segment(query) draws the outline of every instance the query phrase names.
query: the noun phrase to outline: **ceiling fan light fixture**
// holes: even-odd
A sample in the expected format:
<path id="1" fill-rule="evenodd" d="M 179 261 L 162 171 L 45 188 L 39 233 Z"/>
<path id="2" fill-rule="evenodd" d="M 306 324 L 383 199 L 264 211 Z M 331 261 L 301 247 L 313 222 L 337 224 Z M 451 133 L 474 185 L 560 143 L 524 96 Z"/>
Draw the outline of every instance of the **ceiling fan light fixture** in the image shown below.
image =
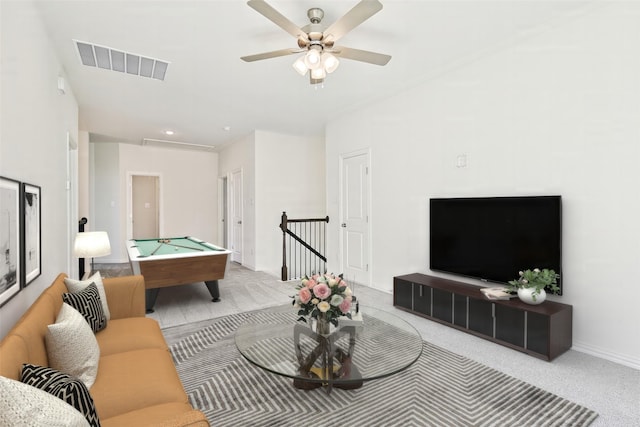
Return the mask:
<path id="1" fill-rule="evenodd" d="M 322 54 L 322 61 L 323 67 L 328 74 L 332 73 L 337 69 L 339 65 L 339 61 L 333 54 L 326 52 Z"/>
<path id="2" fill-rule="evenodd" d="M 321 86 L 328 73 L 333 73 L 338 67 L 340 62 L 338 57 L 379 65 L 385 65 L 391 58 L 390 56 L 362 50 L 336 46 L 335 43 L 347 33 L 380 11 L 383 7 L 379 0 L 361 0 L 348 12 L 326 28 L 322 23 L 324 12 L 319 8 L 309 8 L 307 15 L 311 23 L 301 27 L 291 21 L 271 6 L 264 0 L 250 0 L 246 3 L 256 11 L 271 21 L 291 35 L 297 40 L 297 49 L 284 49 L 253 55 L 241 57 L 243 61 L 250 62 L 304 52 L 291 66 L 301 75 L 305 76 L 309 70 L 310 81 L 312 85 Z"/>
<path id="3" fill-rule="evenodd" d="M 305 63 L 304 59 L 304 55 L 300 57 L 299 57 L 292 65 L 295 70 L 302 76 L 306 75 L 308 69 Z"/>
<path id="4" fill-rule="evenodd" d="M 311 46 L 307 52 L 304 57 L 304 62 L 308 69 L 312 70 L 318 68 L 321 64 L 321 46 Z"/>

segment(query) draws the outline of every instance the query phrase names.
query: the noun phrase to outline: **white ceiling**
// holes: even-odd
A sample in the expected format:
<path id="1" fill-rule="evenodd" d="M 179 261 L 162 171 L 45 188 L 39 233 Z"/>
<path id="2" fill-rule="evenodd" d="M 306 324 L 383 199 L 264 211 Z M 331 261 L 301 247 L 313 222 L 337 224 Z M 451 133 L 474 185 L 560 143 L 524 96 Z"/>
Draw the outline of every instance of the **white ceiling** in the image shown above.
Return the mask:
<path id="1" fill-rule="evenodd" d="M 327 77 L 323 88 L 317 89 L 292 69 L 296 55 L 249 63 L 239 60 L 241 56 L 297 46 L 294 38 L 248 6 L 244 0 L 210 0 L 188 1 L 149 0 L 75 1 L 43 0 L 38 3 L 53 46 L 62 62 L 68 82 L 79 104 L 81 129 L 90 132 L 93 141 L 104 140 L 140 143 L 143 138 L 166 139 L 221 147 L 258 129 L 291 134 L 322 135 L 326 121 L 344 112 L 392 95 L 483 56 L 512 45 L 521 39 L 547 30 L 579 14 L 594 1 L 461 0 L 381 0 L 385 8 L 340 40 L 340 45 L 392 55 L 391 61 L 383 67 L 343 59 L 337 71 Z M 170 62 L 165 81 L 161 81 L 83 66 L 75 49 L 74 39 L 163 60 Z M 305 12 L 312 7 L 321 7 L 325 12 L 324 25 L 331 24 L 355 5 L 358 0 L 266 0 L 272 6 L 299 26 L 309 23 Z M 161 133 L 166 129 L 175 130 L 175 135 L 169 137 Z"/>

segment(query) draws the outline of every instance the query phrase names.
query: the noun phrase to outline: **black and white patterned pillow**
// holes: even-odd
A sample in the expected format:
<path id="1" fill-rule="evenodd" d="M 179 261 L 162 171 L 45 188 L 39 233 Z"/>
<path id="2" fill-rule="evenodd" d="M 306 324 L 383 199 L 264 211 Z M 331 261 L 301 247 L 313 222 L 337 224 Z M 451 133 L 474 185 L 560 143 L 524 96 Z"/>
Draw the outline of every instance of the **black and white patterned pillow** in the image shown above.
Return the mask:
<path id="1" fill-rule="evenodd" d="M 95 427 L 99 427 L 100 423 L 93 400 L 86 385 L 81 381 L 51 368 L 28 364 L 24 364 L 21 373 L 21 382 L 37 388 L 59 398 L 72 406 L 84 415 L 90 426 Z"/>
<path id="2" fill-rule="evenodd" d="M 107 320 L 103 310 L 99 293 L 96 285 L 92 283 L 81 291 L 76 293 L 65 293 L 62 295 L 63 301 L 80 312 L 91 327 L 93 332 L 97 332 L 105 328 L 107 324 Z"/>

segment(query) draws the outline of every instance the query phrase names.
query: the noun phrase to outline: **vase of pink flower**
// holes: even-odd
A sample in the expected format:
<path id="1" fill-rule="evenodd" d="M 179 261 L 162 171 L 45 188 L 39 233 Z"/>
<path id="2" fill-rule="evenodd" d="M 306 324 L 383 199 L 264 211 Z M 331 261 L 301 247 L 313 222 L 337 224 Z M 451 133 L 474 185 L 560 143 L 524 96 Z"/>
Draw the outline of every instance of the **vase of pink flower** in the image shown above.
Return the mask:
<path id="1" fill-rule="evenodd" d="M 329 323 L 338 326 L 338 318 L 344 316 L 351 319 L 350 312 L 353 298 L 351 290 L 343 278 L 342 274 L 338 275 L 330 274 L 316 274 L 310 277 L 305 276 L 298 286 L 296 295 L 292 296 L 293 300 L 293 305 L 298 308 L 299 321 L 307 322 L 307 318 L 316 320 L 316 332 L 325 335 L 329 335 Z"/>

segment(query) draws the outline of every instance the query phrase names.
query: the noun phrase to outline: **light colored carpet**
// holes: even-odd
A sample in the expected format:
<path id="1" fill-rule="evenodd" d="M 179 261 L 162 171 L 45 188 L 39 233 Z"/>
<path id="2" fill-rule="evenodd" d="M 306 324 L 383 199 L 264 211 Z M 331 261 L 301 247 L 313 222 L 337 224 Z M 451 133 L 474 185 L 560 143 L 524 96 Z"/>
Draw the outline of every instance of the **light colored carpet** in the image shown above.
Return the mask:
<path id="1" fill-rule="evenodd" d="M 413 366 L 402 372 L 386 378 L 366 382 L 362 388 L 355 390 L 334 389 L 329 395 L 322 388 L 304 392 L 293 387 L 290 379 L 266 372 L 245 360 L 236 349 L 234 339 L 235 329 L 253 313 L 247 312 L 162 330 L 170 346 L 178 372 L 193 405 L 205 413 L 214 426 L 299 426 L 303 425 L 330 426 L 337 425 L 368 426 L 588 426 L 598 416 L 595 412 L 493 369 L 429 343 L 423 341 L 423 353 Z"/>
<path id="2" fill-rule="evenodd" d="M 397 309 L 393 305 L 393 295 L 365 286 L 357 286 L 356 293 L 361 302 L 366 306 L 388 312 L 405 320 L 419 331 L 423 340 L 519 379 L 596 411 L 599 415 L 590 427 L 640 427 L 640 371 L 572 349 L 550 362 L 540 360 L 514 350 Z M 166 288 L 161 291 L 156 304 L 156 312 L 147 316 L 157 319 L 162 328 L 198 322 L 229 315 L 256 310 L 289 302 L 298 282 L 282 282 L 275 276 L 262 272 L 255 272 L 231 262 L 225 279 L 220 282 L 221 302 L 213 304 L 204 283 Z M 96 264 L 96 268 L 107 276 L 131 274 L 128 264 Z"/>

